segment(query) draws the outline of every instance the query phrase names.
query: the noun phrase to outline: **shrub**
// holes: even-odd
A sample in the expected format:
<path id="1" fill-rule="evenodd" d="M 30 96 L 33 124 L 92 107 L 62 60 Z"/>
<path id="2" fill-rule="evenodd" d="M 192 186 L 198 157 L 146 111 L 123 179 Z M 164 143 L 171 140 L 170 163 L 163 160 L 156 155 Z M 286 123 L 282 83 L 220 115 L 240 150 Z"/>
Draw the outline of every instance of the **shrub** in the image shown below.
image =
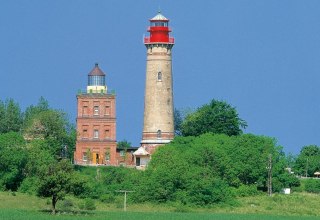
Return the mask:
<path id="1" fill-rule="evenodd" d="M 67 199 L 63 201 L 62 208 L 63 210 L 70 211 L 74 205 L 72 201 Z"/>
<path id="2" fill-rule="evenodd" d="M 84 200 L 83 199 L 80 203 L 79 201 L 78 207 L 79 209 L 84 210 L 95 210 L 96 208 L 95 201 L 92 199 L 88 198 Z"/>
<path id="3" fill-rule="evenodd" d="M 305 183 L 305 188 L 306 192 L 315 193 L 320 193 L 320 179 L 308 179 Z"/>
<path id="4" fill-rule="evenodd" d="M 115 196 L 111 194 L 104 194 L 100 196 L 100 201 L 102 202 L 109 203 L 113 203 L 115 200 Z"/>
<path id="5" fill-rule="evenodd" d="M 96 208 L 95 201 L 92 199 L 85 199 L 84 206 L 86 207 L 83 207 L 87 210 L 95 210 Z"/>
<path id="6" fill-rule="evenodd" d="M 241 197 L 257 195 L 259 192 L 256 185 L 242 185 L 244 184 L 240 185 L 237 189 L 236 187 L 234 190 L 235 195 Z"/>
<path id="7" fill-rule="evenodd" d="M 24 179 L 19 188 L 20 193 L 21 192 L 30 194 L 35 195 L 37 190 L 37 178 L 35 177 L 28 177 Z"/>
<path id="8" fill-rule="evenodd" d="M 202 206 L 205 205 L 212 205 L 210 204 L 225 202 L 231 199 L 232 195 L 230 188 L 226 182 L 222 180 L 218 179 L 210 178 L 212 179 L 204 179 L 196 181 L 189 190 L 189 201 L 194 204 Z"/>

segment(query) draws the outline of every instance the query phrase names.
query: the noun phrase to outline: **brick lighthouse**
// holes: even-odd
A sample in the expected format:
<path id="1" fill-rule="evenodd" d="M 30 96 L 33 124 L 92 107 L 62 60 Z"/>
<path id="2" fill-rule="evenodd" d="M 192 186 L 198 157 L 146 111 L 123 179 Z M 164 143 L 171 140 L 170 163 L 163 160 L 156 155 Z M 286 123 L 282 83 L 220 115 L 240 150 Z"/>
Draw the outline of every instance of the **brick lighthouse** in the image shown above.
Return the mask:
<path id="1" fill-rule="evenodd" d="M 105 81 L 105 75 L 98 65 L 97 63 L 88 75 L 88 83 L 86 92 L 79 92 L 77 96 L 77 131 L 76 150 L 74 154 L 74 159 L 76 164 L 87 165 L 117 165 L 116 156 L 116 111 L 115 107 L 116 103 L 116 99 L 115 95 L 107 92 L 107 87 Z"/>
<path id="2" fill-rule="evenodd" d="M 144 43 L 147 50 L 146 73 L 145 95 L 144 106 L 144 118 L 143 131 L 141 145 L 148 153 L 152 154 L 157 147 L 170 142 L 174 137 L 173 97 L 172 68 L 172 58 L 171 51 L 174 44 L 174 38 L 170 36 L 171 29 L 169 27 L 169 20 L 159 12 L 156 16 L 150 19 L 150 27 L 148 28 L 149 36 L 144 38 Z"/>

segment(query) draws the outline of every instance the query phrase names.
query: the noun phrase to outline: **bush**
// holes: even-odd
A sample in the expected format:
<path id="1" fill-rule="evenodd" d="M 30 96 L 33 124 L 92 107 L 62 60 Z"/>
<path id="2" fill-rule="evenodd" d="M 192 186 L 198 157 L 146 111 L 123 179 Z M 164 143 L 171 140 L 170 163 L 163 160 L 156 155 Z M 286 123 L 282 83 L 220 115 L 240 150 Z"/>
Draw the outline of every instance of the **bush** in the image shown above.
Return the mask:
<path id="1" fill-rule="evenodd" d="M 62 209 L 66 211 L 70 211 L 74 205 L 72 201 L 67 199 L 63 201 L 62 205 Z"/>
<path id="2" fill-rule="evenodd" d="M 85 199 L 84 206 L 85 209 L 88 210 L 95 210 L 96 208 L 95 201 L 92 199 Z"/>
<path id="3" fill-rule="evenodd" d="M 81 201 L 78 205 L 79 209 L 84 210 L 95 210 L 96 208 L 95 201 L 92 199 L 88 198 L 86 199 Z"/>
<path id="4" fill-rule="evenodd" d="M 305 188 L 306 192 L 315 193 L 320 193 L 320 179 L 308 179 L 305 183 Z"/>
<path id="5" fill-rule="evenodd" d="M 216 203 L 226 202 L 232 198 L 232 194 L 230 188 L 226 182 L 222 180 L 218 179 L 214 179 L 213 178 L 209 179 L 204 179 L 196 181 L 194 185 L 192 183 L 192 187 L 190 187 L 189 192 L 189 201 L 194 204 L 202 206 L 206 205 L 210 205 Z"/>
<path id="6" fill-rule="evenodd" d="M 35 195 L 37 190 L 37 180 L 39 180 L 35 177 L 28 177 L 24 179 L 19 188 L 20 193 L 21 192 L 30 194 Z"/>
<path id="7" fill-rule="evenodd" d="M 113 203 L 115 200 L 115 196 L 111 194 L 104 194 L 100 196 L 100 201 L 102 202 L 109 203 Z"/>
<path id="8" fill-rule="evenodd" d="M 257 195 L 259 192 L 256 185 L 243 185 L 243 184 L 238 187 L 239 188 L 234 188 L 234 192 L 236 196 L 243 197 Z"/>

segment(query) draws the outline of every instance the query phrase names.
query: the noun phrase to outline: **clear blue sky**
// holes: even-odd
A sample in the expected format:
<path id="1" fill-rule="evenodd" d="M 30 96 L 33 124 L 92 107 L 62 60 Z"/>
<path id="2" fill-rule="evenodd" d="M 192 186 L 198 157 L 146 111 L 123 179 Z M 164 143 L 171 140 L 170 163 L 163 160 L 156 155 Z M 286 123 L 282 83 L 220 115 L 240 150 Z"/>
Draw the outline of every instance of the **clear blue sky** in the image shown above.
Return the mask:
<path id="1" fill-rule="evenodd" d="M 176 108 L 198 107 L 209 102 L 212 98 L 224 100 L 236 107 L 240 115 L 249 125 L 245 132 L 275 137 L 287 152 L 298 153 L 302 146 L 312 144 L 320 144 L 320 1 L 316 0 L 275 0 L 193 1 L 177 0 L 173 1 L 129 0 L 88 0 L 84 1 L 72 0 L 31 0 L 27 1 L 1 0 L 0 5 L 0 99 L 13 98 L 24 108 L 31 104 L 36 104 L 40 96 L 44 96 L 52 107 L 66 111 L 74 123 L 76 114 L 76 94 L 79 89 L 86 89 L 87 75 L 97 61 L 107 75 L 107 86 L 116 90 L 117 96 L 117 140 L 127 139 L 138 147 L 142 132 L 146 51 L 141 39 L 148 25 L 148 20 L 155 15 L 160 7 L 163 14 L 169 18 L 176 42 L 173 51 L 174 98 Z"/>

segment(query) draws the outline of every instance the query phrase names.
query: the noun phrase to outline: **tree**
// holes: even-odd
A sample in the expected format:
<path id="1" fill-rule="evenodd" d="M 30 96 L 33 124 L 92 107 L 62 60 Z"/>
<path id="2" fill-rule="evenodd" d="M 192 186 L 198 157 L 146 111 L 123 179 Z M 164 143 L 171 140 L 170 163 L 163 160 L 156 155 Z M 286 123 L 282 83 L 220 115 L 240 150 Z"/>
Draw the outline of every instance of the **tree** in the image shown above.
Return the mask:
<path id="1" fill-rule="evenodd" d="M 127 160 L 127 155 L 128 157 L 127 153 L 128 149 L 129 148 L 131 147 L 131 143 L 124 139 L 124 140 L 117 143 L 117 148 L 122 150 L 123 152 L 123 159 L 126 166 Z"/>
<path id="2" fill-rule="evenodd" d="M 182 124 L 187 115 L 188 115 L 194 112 L 194 109 L 189 108 L 177 109 L 175 107 L 174 112 L 174 126 L 175 134 L 176 136 L 180 136 L 182 135 L 181 131 L 182 127 Z"/>
<path id="3" fill-rule="evenodd" d="M 117 148 L 122 149 L 127 149 L 131 147 L 131 143 L 124 139 L 123 141 L 119 141 L 117 144 Z"/>
<path id="4" fill-rule="evenodd" d="M 15 132 L 19 132 L 21 130 L 22 126 L 22 115 L 20 107 L 18 103 L 14 102 L 14 100 L 12 99 L 7 99 L 4 103 L 0 101 L 0 133 L 6 133 L 11 131 Z"/>
<path id="5" fill-rule="evenodd" d="M 184 204 L 208 205 L 220 202 L 224 202 L 233 197 L 230 190 L 244 194 L 243 189 L 251 191 L 246 193 L 257 193 L 257 189 L 266 189 L 268 175 L 267 168 L 269 155 L 272 154 L 272 175 L 278 183 L 274 190 L 279 191 L 284 187 L 299 185 L 297 178 L 285 170 L 286 166 L 285 156 L 280 146 L 278 146 L 275 139 L 268 137 L 249 134 L 234 136 L 228 136 L 224 134 L 217 134 L 207 133 L 199 136 L 177 137 L 171 142 L 163 147 L 157 149 L 153 155 L 148 167 L 136 188 L 137 193 L 134 196 L 136 201 L 144 201 L 165 202 L 169 201 L 180 202 Z"/>
<path id="6" fill-rule="evenodd" d="M 181 135 L 181 127 L 183 120 L 182 115 L 180 110 L 179 112 L 179 110 L 175 108 L 174 111 L 174 125 L 175 135 L 179 135 L 177 136 Z"/>
<path id="7" fill-rule="evenodd" d="M 30 120 L 31 120 L 38 114 L 42 112 L 46 111 L 50 109 L 49 106 L 48 102 L 45 98 L 41 96 L 39 99 L 38 104 L 35 106 L 31 105 L 27 107 L 23 115 L 24 115 L 24 125 L 28 125 Z"/>
<path id="8" fill-rule="evenodd" d="M 206 104 L 199 108 L 194 112 L 187 115 L 185 119 L 181 125 L 181 132 L 183 136 L 198 136 L 205 133 L 210 132 L 217 134 L 225 134 L 229 136 L 242 134 L 242 128 L 247 128 L 247 123 L 243 119 L 239 118 L 238 114 L 235 108 L 223 101 L 218 101 L 213 99 L 209 104 Z"/>
<path id="9" fill-rule="evenodd" d="M 46 145 L 49 146 L 52 153 L 58 157 L 66 156 L 67 155 L 62 155 L 62 151 L 66 152 L 68 157 L 71 157 L 72 153 L 70 152 L 74 149 L 76 134 L 74 127 L 70 125 L 66 117 L 65 113 L 55 110 L 48 110 L 42 111 L 35 115 L 27 121 L 27 124 L 25 124 L 24 135 L 27 139 L 31 140 L 38 139 L 47 141 L 50 144 Z"/>
<path id="10" fill-rule="evenodd" d="M 5 132 L 5 123 L 6 117 L 5 119 L 6 110 L 5 105 L 0 99 L 0 134 Z"/>
<path id="11" fill-rule="evenodd" d="M 24 178 L 25 174 L 24 173 L 25 165 L 27 161 L 27 152 L 25 146 L 25 142 L 21 134 L 13 132 L 8 132 L 10 133 L 0 134 L 0 189 L 16 191 L 20 185 L 20 184 Z"/>
<path id="12" fill-rule="evenodd" d="M 72 177 L 74 170 L 69 160 L 63 159 L 63 160 L 49 164 L 44 171 L 40 174 L 39 179 L 39 184 L 37 192 L 37 195 L 41 197 L 51 197 L 52 209 L 52 214 L 56 214 L 56 205 L 58 201 L 63 199 L 67 193 L 72 192 Z"/>
<path id="13" fill-rule="evenodd" d="M 303 147 L 298 155 L 294 166 L 294 170 L 297 174 L 305 176 L 313 176 L 316 171 L 320 171 L 320 147 L 316 145 L 309 145 Z"/>

